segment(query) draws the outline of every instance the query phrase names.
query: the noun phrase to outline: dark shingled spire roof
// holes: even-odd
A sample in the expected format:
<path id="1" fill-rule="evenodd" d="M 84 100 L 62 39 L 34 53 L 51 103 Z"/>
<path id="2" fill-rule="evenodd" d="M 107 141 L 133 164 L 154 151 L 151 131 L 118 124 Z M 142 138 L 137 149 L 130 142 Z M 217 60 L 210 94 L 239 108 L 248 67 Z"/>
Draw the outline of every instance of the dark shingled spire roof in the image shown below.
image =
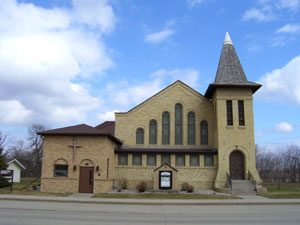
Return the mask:
<path id="1" fill-rule="evenodd" d="M 217 72 L 214 83 L 210 84 L 205 94 L 206 97 L 210 99 L 212 97 L 214 90 L 218 87 L 229 87 L 233 88 L 240 87 L 246 87 L 251 88 L 254 94 L 262 85 L 248 81 L 238 57 L 234 47 L 232 43 L 228 33 L 226 33 L 224 42 L 221 54 Z"/>

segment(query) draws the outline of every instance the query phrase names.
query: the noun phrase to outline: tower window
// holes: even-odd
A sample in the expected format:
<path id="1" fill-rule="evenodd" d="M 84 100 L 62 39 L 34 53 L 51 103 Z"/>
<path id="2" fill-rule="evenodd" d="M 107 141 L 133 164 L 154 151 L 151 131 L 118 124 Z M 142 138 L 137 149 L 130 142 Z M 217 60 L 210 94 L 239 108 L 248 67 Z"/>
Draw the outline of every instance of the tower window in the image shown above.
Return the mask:
<path id="1" fill-rule="evenodd" d="M 238 102 L 238 108 L 239 122 L 239 126 L 245 126 L 244 110 L 244 101 L 240 100 Z"/>
<path id="2" fill-rule="evenodd" d="M 232 126 L 233 124 L 233 120 L 232 105 L 232 100 L 228 100 L 226 101 L 227 113 L 227 124 L 228 126 Z"/>

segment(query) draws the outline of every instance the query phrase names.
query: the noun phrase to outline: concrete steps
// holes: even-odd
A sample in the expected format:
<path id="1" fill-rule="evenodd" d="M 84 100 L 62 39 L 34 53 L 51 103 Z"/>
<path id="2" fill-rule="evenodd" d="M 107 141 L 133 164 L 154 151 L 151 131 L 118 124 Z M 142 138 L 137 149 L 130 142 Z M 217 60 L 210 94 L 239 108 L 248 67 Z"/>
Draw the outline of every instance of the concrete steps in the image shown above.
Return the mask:
<path id="1" fill-rule="evenodd" d="M 255 187 L 252 184 L 250 180 L 232 180 L 232 194 L 235 195 L 256 195 Z"/>

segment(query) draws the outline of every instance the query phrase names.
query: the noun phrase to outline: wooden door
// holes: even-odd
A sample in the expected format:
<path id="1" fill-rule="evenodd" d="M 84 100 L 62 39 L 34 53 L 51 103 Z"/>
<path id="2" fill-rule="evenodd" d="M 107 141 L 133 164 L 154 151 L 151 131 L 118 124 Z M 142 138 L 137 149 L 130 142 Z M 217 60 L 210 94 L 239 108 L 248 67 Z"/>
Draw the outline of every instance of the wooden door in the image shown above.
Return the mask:
<path id="1" fill-rule="evenodd" d="M 230 173 L 231 179 L 236 180 L 244 180 L 245 178 L 244 160 L 244 158 L 243 154 L 239 151 L 235 151 L 230 154 Z"/>
<path id="2" fill-rule="evenodd" d="M 94 172 L 94 168 L 92 167 L 80 167 L 79 187 L 79 193 L 93 193 L 93 186 Z"/>

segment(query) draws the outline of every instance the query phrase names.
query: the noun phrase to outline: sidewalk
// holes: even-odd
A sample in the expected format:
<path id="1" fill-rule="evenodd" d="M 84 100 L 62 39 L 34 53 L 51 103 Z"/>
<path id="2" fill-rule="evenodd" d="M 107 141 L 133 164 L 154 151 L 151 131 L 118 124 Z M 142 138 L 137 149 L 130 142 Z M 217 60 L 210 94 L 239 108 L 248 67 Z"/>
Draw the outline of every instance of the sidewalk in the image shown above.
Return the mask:
<path id="1" fill-rule="evenodd" d="M 254 195 L 240 196 L 244 199 L 212 200 L 168 200 L 152 199 L 154 200 L 146 199 L 120 199 L 98 198 L 93 198 L 89 195 L 71 196 L 66 197 L 44 196 L 13 195 L 8 195 L 0 194 L 0 200 L 38 201 L 56 202 L 75 203 L 82 203 L 105 204 L 133 205 L 300 205 L 300 199 L 270 199 L 259 196 Z"/>

